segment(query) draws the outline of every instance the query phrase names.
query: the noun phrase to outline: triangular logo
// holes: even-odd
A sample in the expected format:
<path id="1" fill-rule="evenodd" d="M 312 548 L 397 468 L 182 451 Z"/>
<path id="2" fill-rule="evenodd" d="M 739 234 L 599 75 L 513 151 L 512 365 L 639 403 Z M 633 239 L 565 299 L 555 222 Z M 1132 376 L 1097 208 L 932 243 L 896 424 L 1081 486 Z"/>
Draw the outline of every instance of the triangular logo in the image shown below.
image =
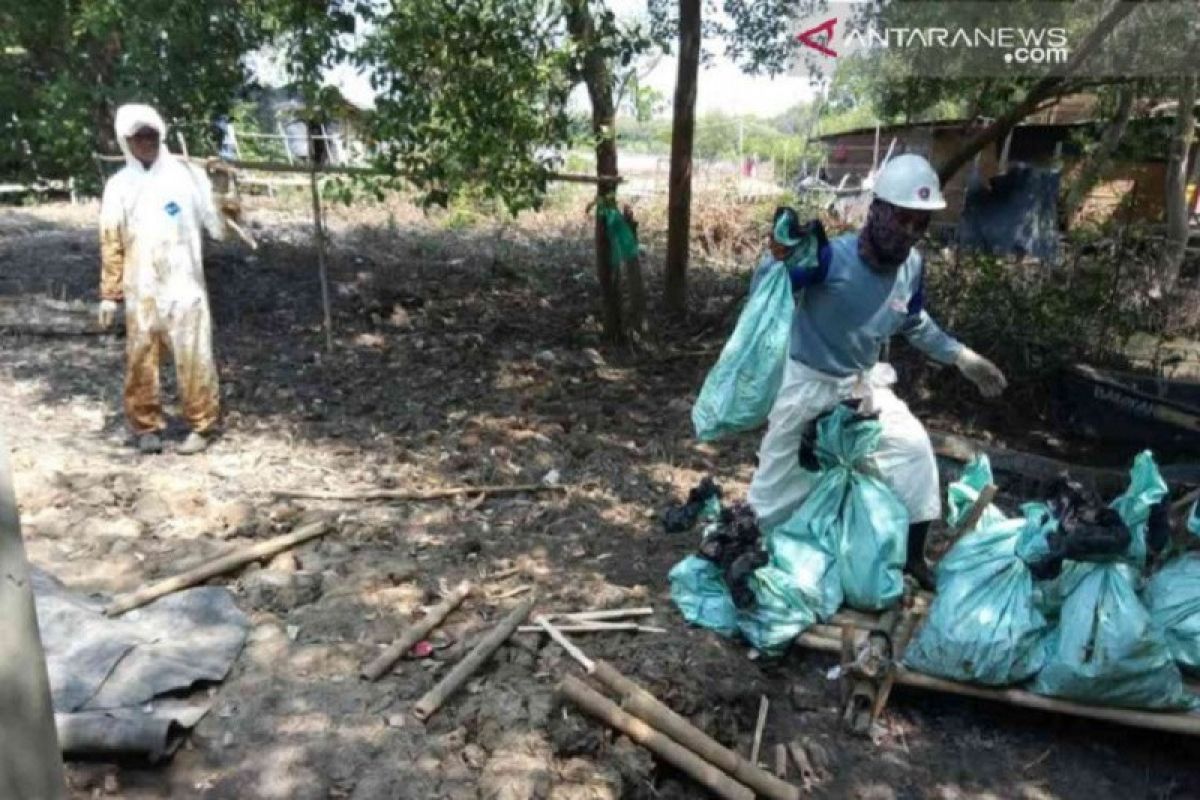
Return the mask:
<path id="1" fill-rule="evenodd" d="M 823 54 L 833 57 L 837 57 L 837 53 L 826 45 L 833 42 L 837 18 L 831 18 L 818 25 L 800 33 L 796 37 L 798 42 L 814 49 Z M 820 41 L 816 39 L 817 35 L 822 33 L 826 34 L 824 40 Z"/>

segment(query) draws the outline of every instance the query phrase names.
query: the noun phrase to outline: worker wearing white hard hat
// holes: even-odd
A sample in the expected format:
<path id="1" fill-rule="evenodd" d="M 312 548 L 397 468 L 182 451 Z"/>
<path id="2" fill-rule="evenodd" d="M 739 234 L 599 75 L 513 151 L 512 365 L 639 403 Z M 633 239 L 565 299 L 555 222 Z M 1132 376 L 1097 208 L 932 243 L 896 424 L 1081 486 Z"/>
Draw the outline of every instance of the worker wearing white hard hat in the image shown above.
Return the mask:
<path id="1" fill-rule="evenodd" d="M 929 523 L 941 514 L 937 463 L 925 428 L 891 389 L 897 373 L 879 358 L 888 338 L 899 333 L 929 358 L 956 366 L 987 397 L 997 397 L 1005 387 L 1004 375 L 992 363 L 941 330 L 924 307 L 924 263 L 915 246 L 928 228 L 933 212 L 946 207 L 936 172 L 923 157 L 906 153 L 889 160 L 876 178 L 868 219 L 860 232 L 839 237 L 820 248 L 816 266 L 789 269 L 794 289 L 801 289 L 793 321 L 789 358 L 781 387 L 769 416 L 748 498 L 766 528 L 786 520 L 809 493 L 816 477 L 800 467 L 798 456 L 805 429 L 814 419 L 846 399 L 860 398 L 867 410 L 879 413 L 883 436 L 874 457 L 877 470 L 903 503 L 909 515 L 908 570 L 925 584 L 931 582 L 923 551 Z"/>
<path id="2" fill-rule="evenodd" d="M 216 209 L 211 184 L 204 172 L 172 156 L 165 148 L 166 126 L 157 112 L 147 105 L 130 104 L 119 107 L 114 124 L 117 140 L 127 164 L 106 183 L 102 201 L 100 224 L 102 261 L 100 323 L 111 327 L 123 300 L 127 333 L 124 403 L 128 423 L 141 451 L 151 453 L 162 450 L 161 435 L 166 426 L 160 397 L 159 366 L 164 349 L 170 349 L 175 365 L 183 415 L 192 431 L 177 451 L 188 455 L 204 449 L 219 417 L 219 392 L 217 372 L 213 356 L 211 318 L 201 259 L 201 228 L 216 238 L 224 238 L 226 227 L 221 213 L 236 217 L 237 208 Z"/>

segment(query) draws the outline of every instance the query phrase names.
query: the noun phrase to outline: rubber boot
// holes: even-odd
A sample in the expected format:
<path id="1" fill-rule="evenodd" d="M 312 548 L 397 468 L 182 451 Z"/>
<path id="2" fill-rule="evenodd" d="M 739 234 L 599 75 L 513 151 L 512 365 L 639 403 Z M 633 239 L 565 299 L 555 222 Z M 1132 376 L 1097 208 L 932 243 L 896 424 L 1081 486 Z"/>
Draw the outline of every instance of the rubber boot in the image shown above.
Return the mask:
<path id="1" fill-rule="evenodd" d="M 908 533 L 905 571 L 915 579 L 922 589 L 933 591 L 936 586 L 936 581 L 925 557 L 925 547 L 930 525 L 929 521 L 911 524 Z"/>

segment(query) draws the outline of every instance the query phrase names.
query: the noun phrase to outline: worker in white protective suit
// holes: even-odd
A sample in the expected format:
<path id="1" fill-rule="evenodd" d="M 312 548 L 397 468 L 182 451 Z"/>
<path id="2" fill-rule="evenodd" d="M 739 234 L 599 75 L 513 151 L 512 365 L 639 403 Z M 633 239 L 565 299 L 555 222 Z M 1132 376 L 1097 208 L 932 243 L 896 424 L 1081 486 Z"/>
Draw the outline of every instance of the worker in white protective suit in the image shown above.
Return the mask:
<path id="1" fill-rule="evenodd" d="M 936 361 L 954 365 L 988 397 L 998 396 L 1007 385 L 1002 372 L 987 360 L 942 331 L 923 307 L 923 259 L 914 247 L 928 228 L 932 212 L 945 207 L 937 174 L 923 157 L 906 153 L 888 161 L 876 179 L 868 219 L 860 232 L 839 237 L 820 247 L 815 265 L 811 259 L 789 263 L 789 253 L 802 251 L 803 230 L 790 208 L 777 213 L 770 251 L 758 273 L 781 260 L 787 265 L 797 297 L 787 366 L 760 448 L 748 498 L 765 529 L 786 520 L 813 488 L 815 475 L 801 468 L 798 456 L 807 425 L 842 401 L 858 397 L 865 412 L 878 412 L 883 436 L 874 457 L 876 469 L 907 509 L 910 521 L 907 571 L 925 585 L 933 583 L 923 552 L 930 522 L 941 514 L 937 463 L 926 430 L 891 388 L 897 379 L 893 368 L 879 359 L 883 346 L 894 334 L 902 334 L 915 347 Z"/>
<path id="2" fill-rule="evenodd" d="M 158 112 L 146 105 L 130 104 L 119 107 L 115 120 L 115 134 L 127 164 L 107 182 L 103 195 L 100 222 L 102 267 L 99 318 L 102 326 L 111 327 L 124 301 L 127 336 L 124 405 L 128 423 L 142 453 L 161 452 L 161 435 L 166 426 L 160 397 L 159 366 L 164 349 L 171 350 L 176 368 L 182 413 L 191 431 L 177 451 L 187 455 L 205 449 L 219 417 L 219 384 L 213 355 L 211 318 L 201 259 L 201 227 L 216 239 L 225 238 L 223 213 L 235 219 L 239 211 L 234 200 L 218 211 L 207 174 L 165 151 L 166 127 Z"/>

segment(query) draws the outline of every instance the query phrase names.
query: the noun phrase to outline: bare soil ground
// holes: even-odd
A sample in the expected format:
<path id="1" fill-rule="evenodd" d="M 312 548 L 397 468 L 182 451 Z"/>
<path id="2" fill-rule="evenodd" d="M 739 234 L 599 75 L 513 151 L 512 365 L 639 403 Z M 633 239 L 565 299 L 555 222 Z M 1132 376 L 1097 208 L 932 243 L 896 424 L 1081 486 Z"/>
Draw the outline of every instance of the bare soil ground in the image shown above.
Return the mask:
<path id="1" fill-rule="evenodd" d="M 184 748 L 167 765 L 70 764 L 73 797 L 310 799 L 460 798 L 581 800 L 702 797 L 702 789 L 555 699 L 555 682 L 574 665 L 539 635 L 518 636 L 426 725 L 410 714 L 410 704 L 443 675 L 473 637 L 521 599 L 498 597 L 530 584 L 543 610 L 650 604 L 666 634 L 601 634 L 577 638 L 591 656 L 606 658 L 719 739 L 747 753 L 761 693 L 772 700 L 766 745 L 806 736 L 829 753 L 814 797 L 980 799 L 1200 798 L 1195 741 L 898 689 L 874 743 L 840 733 L 830 658 L 796 651 L 772 664 L 747 659 L 746 647 L 685 625 L 668 602 L 667 570 L 696 545 L 693 534 L 663 534 L 655 516 L 707 473 L 715 474 L 733 497 L 742 495 L 753 464 L 754 436 L 713 447 L 690 438 L 689 404 L 725 332 L 718 326 L 697 338 L 694 331 L 728 304 L 735 278 L 702 260 L 692 279 L 698 323 L 636 353 L 602 348 L 595 318 L 589 222 L 579 202 L 568 212 L 548 212 L 505 225 L 444 214 L 429 218 L 403 206 L 332 213 L 336 351 L 324 352 L 316 265 L 303 213 L 252 211 L 263 247 L 253 256 L 237 242 L 210 247 L 207 264 L 226 414 L 223 436 L 202 456 L 139 457 L 127 445 L 120 408 L 123 350 L 118 337 L 9 337 L 0 341 L 0 427 L 13 451 L 17 488 L 30 559 L 80 590 L 118 592 L 169 574 L 227 548 L 287 530 L 315 510 L 338 514 L 335 534 L 225 580 L 254 623 L 247 647 Z M 0 210 L 0 298 L 95 299 L 98 267 L 94 206 Z M 563 494 L 391 505 L 276 501 L 273 489 L 342 490 L 539 482 L 554 472 L 571 489 Z M 357 668 L 400 630 L 407 615 L 465 577 L 483 589 L 447 621 L 431 659 L 405 661 L 376 684 L 360 681 Z"/>

